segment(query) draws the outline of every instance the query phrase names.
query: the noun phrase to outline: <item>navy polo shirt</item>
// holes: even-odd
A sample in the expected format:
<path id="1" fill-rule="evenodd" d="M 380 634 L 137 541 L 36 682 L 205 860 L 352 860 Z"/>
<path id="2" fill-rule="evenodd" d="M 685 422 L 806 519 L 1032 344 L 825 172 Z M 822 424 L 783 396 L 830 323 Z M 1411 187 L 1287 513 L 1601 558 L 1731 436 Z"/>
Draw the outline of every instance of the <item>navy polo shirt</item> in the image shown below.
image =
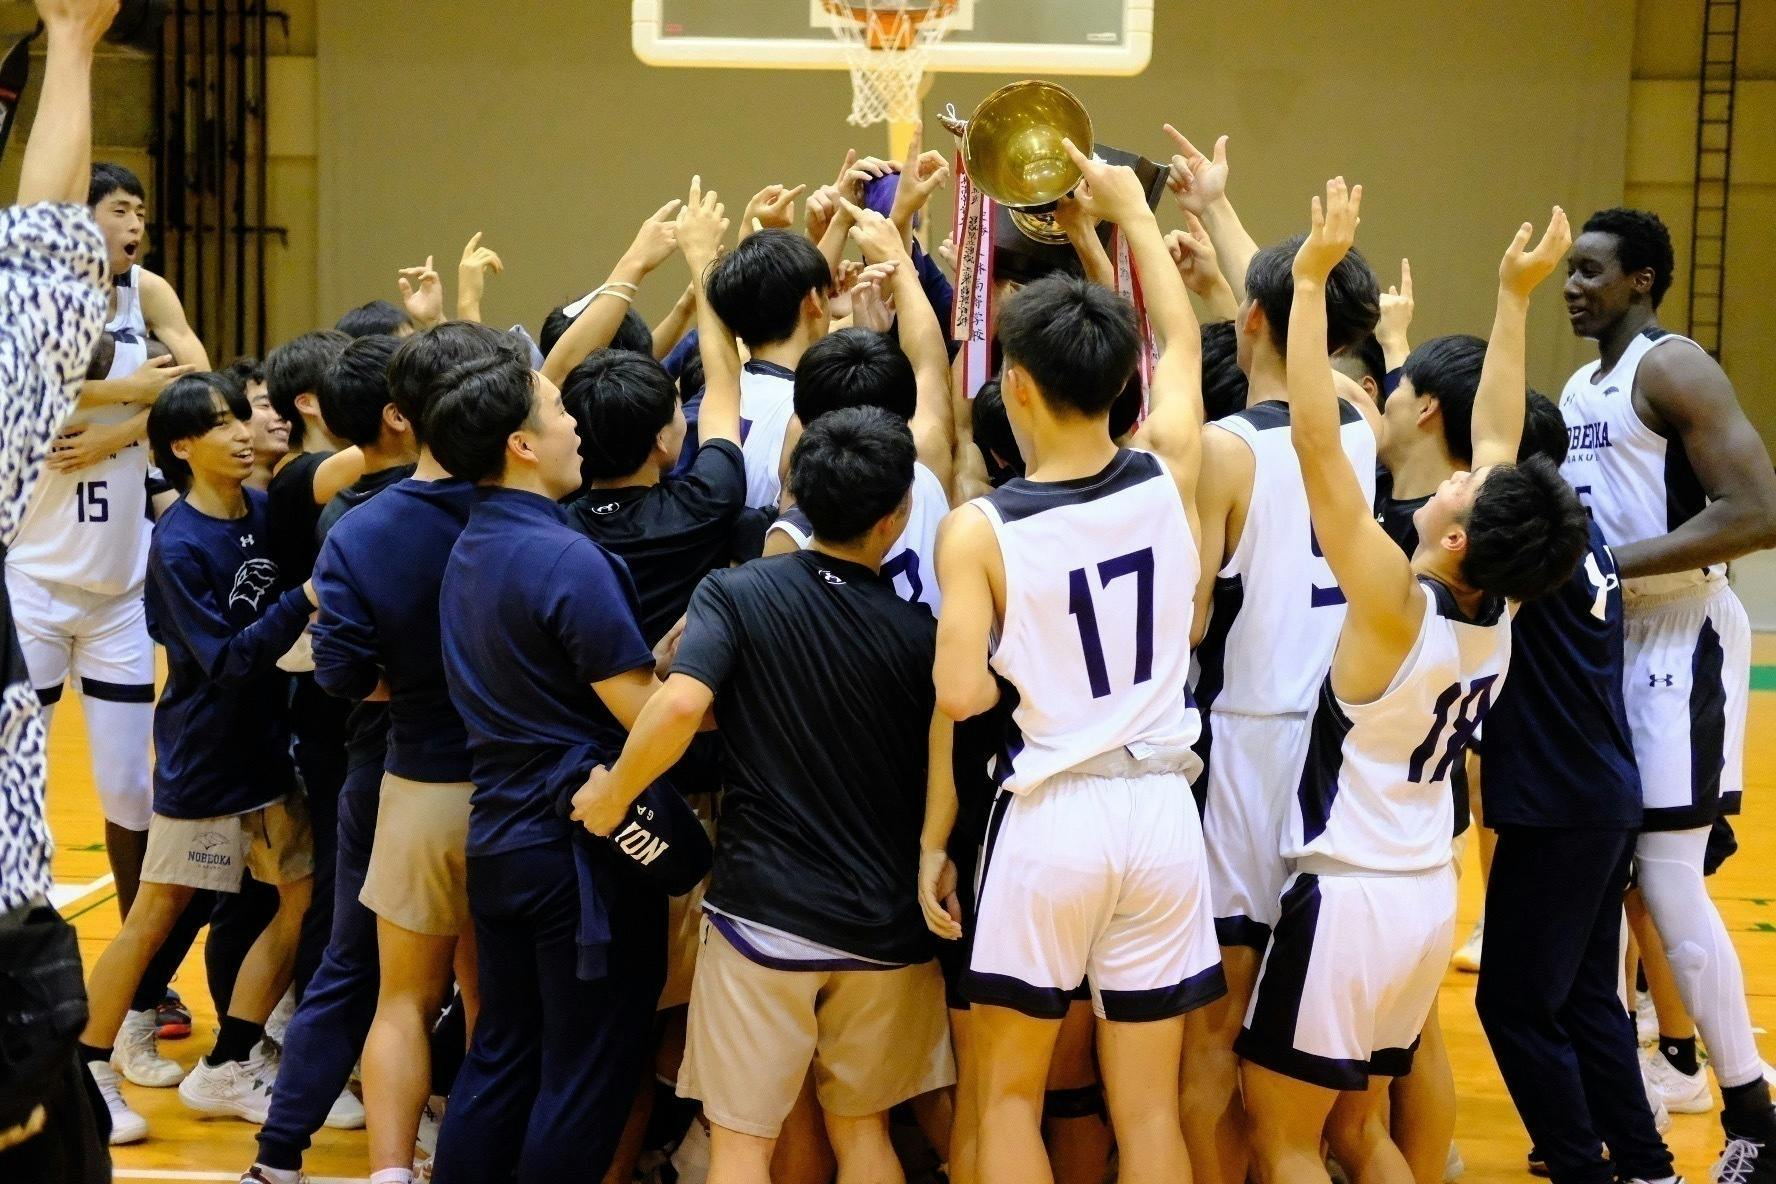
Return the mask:
<path id="1" fill-rule="evenodd" d="M 636 594 L 622 563 L 566 522 L 563 509 L 543 496 L 515 490 L 483 487 L 475 492 L 473 510 L 445 568 L 440 599 L 444 669 L 452 698 L 467 730 L 473 785 L 467 853 L 472 856 L 498 854 L 565 839 L 573 825 L 556 813 L 556 798 L 570 776 L 583 776 L 587 757 L 606 765 L 619 755 L 627 734 L 592 689 L 592 684 L 654 663 L 640 630 Z"/>

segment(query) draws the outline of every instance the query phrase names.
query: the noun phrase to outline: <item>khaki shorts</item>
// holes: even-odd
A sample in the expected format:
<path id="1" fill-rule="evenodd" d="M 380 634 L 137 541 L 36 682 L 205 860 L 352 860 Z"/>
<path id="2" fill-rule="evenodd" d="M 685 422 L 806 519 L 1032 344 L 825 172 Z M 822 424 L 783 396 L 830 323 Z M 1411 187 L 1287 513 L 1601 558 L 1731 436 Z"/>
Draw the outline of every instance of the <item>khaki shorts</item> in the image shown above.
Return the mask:
<path id="1" fill-rule="evenodd" d="M 667 977 L 656 1008 L 662 1011 L 689 1004 L 701 938 L 702 904 L 710 879 L 706 875 L 690 893 L 669 898 Z M 686 798 L 713 842 L 715 838 L 714 794 L 696 794 Z"/>
<path id="2" fill-rule="evenodd" d="M 421 783 L 386 773 L 381 783 L 377 823 L 360 902 L 381 918 L 416 934 L 451 937 L 467 930 L 469 919 L 466 883 L 466 846 L 472 785 L 468 783 Z"/>
<path id="3" fill-rule="evenodd" d="M 955 1082 L 942 978 L 936 961 L 881 971 L 782 971 L 755 964 L 742 954 L 704 919 L 701 955 L 692 989 L 686 1049 L 678 1083 L 679 1095 L 701 1100 L 709 1120 L 735 1132 L 775 1139 L 803 1086 L 811 1063 L 819 1102 L 826 1112 L 847 1117 L 867 1116 Z"/>
<path id="4" fill-rule="evenodd" d="M 239 891 L 244 873 L 272 886 L 292 883 L 313 876 L 313 838 L 306 800 L 301 793 L 293 793 L 274 803 L 239 815 L 200 819 L 175 819 L 156 814 L 150 820 L 147 847 L 141 874 L 142 881 L 233 893 Z"/>

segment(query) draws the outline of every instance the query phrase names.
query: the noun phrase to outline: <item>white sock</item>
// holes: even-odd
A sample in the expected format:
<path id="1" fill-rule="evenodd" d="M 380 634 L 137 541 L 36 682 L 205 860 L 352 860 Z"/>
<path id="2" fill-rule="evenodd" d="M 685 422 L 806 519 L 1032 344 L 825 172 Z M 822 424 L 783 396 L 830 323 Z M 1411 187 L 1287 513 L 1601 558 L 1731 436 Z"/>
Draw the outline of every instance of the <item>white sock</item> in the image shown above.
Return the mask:
<path id="1" fill-rule="evenodd" d="M 300 1169 L 279 1169 L 270 1167 L 257 1162 L 254 1166 L 269 1184 L 299 1184 L 300 1176 Z"/>
<path id="2" fill-rule="evenodd" d="M 377 1170 L 370 1175 L 368 1184 L 413 1184 L 413 1175 L 411 1169 L 406 1167 L 395 1167 Z"/>

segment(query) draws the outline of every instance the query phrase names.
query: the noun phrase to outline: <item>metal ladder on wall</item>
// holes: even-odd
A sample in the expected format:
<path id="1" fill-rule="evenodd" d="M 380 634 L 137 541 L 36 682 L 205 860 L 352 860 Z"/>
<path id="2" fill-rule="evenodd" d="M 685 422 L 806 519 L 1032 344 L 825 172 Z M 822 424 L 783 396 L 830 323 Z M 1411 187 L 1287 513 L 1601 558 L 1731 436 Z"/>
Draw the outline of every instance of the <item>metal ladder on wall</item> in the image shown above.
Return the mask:
<path id="1" fill-rule="evenodd" d="M 1741 5 L 1740 0 L 1703 0 L 1703 24 L 1696 127 L 1696 149 L 1692 204 L 1692 231 L 1689 264 L 1688 335 L 1718 360 L 1721 342 L 1729 199 Z"/>
<path id="2" fill-rule="evenodd" d="M 181 295 L 190 323 L 218 366 L 241 354 L 264 354 L 266 347 L 267 239 L 285 240 L 284 228 L 268 225 L 266 125 L 268 24 L 277 20 L 288 35 L 287 16 L 260 0 L 176 0 L 165 24 L 155 72 L 155 134 L 150 150 L 156 161 L 150 267 L 166 277 Z"/>

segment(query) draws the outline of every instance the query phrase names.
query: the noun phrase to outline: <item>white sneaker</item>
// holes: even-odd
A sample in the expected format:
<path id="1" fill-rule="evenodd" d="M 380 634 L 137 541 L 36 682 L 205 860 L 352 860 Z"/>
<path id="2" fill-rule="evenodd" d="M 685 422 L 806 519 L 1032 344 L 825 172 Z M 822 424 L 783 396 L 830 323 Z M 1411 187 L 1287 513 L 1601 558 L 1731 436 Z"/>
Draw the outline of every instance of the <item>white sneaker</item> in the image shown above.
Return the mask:
<path id="1" fill-rule="evenodd" d="M 362 1103 L 348 1086 L 343 1089 L 326 1116 L 323 1125 L 331 1129 L 350 1130 L 364 1129 L 366 1122 L 366 1113 Z"/>
<path id="2" fill-rule="evenodd" d="M 266 1121 L 276 1074 L 262 1057 L 256 1054 L 246 1062 L 227 1062 L 213 1067 L 201 1058 L 179 1085 L 179 1097 L 190 1109 L 206 1115 L 233 1116 L 261 1125 Z"/>
<path id="3" fill-rule="evenodd" d="M 1671 1128 L 1672 1120 L 1662 1094 L 1652 1081 L 1643 1071 L 1642 1077 L 1645 1094 L 1655 1124 L 1656 1132 L 1662 1136 Z"/>
<path id="4" fill-rule="evenodd" d="M 1713 1112 L 1713 1101 L 1705 1071 L 1700 1068 L 1693 1074 L 1684 1074 L 1671 1064 L 1659 1048 L 1655 1047 L 1641 1050 L 1641 1068 L 1649 1090 L 1656 1090 L 1669 1112 L 1679 1114 L 1699 1114 Z"/>
<path id="5" fill-rule="evenodd" d="M 266 1037 L 281 1046 L 287 1033 L 288 1027 L 295 1014 L 296 1004 L 293 985 L 285 993 L 266 1021 L 263 1031 Z"/>
<path id="6" fill-rule="evenodd" d="M 1770 1177 L 1772 1170 L 1768 1156 L 1776 1155 L 1776 1151 L 1750 1139 L 1741 1137 L 1730 1137 L 1718 1159 L 1711 1169 L 1712 1184 L 1755 1184 Z M 1758 1161 L 1761 1156 L 1766 1158 L 1761 1166 Z"/>
<path id="7" fill-rule="evenodd" d="M 1634 1011 L 1637 1040 L 1642 1046 L 1656 1043 L 1660 1034 L 1657 1012 L 1650 993 L 1638 993 Z"/>
<path id="8" fill-rule="evenodd" d="M 678 1174 L 678 1184 L 706 1184 L 710 1163 L 710 1135 L 702 1120 L 698 1118 L 692 1121 L 686 1134 L 671 1156 L 670 1162 Z"/>
<path id="9" fill-rule="evenodd" d="M 158 1019 L 154 1010 L 141 1010 L 129 1012 L 118 1033 L 110 1066 L 135 1085 L 153 1088 L 167 1088 L 177 1085 L 186 1074 L 181 1064 L 162 1056 L 158 1051 L 157 1038 Z"/>
<path id="10" fill-rule="evenodd" d="M 1465 1172 L 1465 1164 L 1458 1145 L 1452 1141 L 1447 1158 L 1443 1179 L 1446 1184 L 1454 1184 Z"/>
<path id="11" fill-rule="evenodd" d="M 89 1061 L 85 1064 L 104 1100 L 111 1119 L 110 1145 L 116 1145 L 137 1142 L 146 1138 L 149 1132 L 148 1120 L 132 1109 L 122 1095 L 119 1074 L 109 1065 L 94 1061 Z"/>
<path id="12" fill-rule="evenodd" d="M 1776 1087 L 1776 1066 L 1772 1066 L 1768 1061 L 1762 1062 L 1762 1074 L 1766 1083 L 1772 1087 Z"/>
<path id="13" fill-rule="evenodd" d="M 1484 916 L 1476 923 L 1470 935 L 1461 947 L 1457 949 L 1452 958 L 1452 963 L 1455 968 L 1465 972 L 1476 973 L 1480 970 L 1484 925 Z"/>

